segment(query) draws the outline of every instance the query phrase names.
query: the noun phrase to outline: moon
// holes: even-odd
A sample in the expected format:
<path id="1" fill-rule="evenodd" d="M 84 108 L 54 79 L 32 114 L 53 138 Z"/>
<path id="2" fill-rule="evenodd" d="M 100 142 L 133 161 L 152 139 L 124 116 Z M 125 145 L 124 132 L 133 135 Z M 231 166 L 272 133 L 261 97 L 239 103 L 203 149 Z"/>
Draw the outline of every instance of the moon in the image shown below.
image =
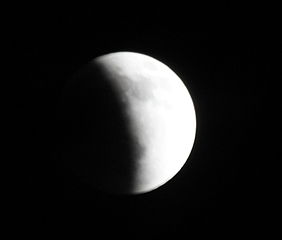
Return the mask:
<path id="1" fill-rule="evenodd" d="M 196 115 L 192 99 L 186 87 L 179 77 L 166 65 L 152 57 L 143 54 L 131 52 L 115 52 L 95 58 L 75 74 L 71 81 L 67 83 L 63 93 L 63 102 L 61 111 L 63 118 L 63 148 L 62 155 L 65 164 L 76 175 L 95 187 L 110 193 L 140 194 L 154 190 L 165 184 L 177 174 L 188 159 L 194 143 L 196 130 Z"/>

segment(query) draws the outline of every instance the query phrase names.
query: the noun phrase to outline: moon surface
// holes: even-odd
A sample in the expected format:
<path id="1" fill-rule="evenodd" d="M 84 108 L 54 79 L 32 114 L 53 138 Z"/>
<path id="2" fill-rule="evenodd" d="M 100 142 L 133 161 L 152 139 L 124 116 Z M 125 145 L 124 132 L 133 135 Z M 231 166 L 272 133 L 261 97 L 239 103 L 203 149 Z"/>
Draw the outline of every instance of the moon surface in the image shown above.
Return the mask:
<path id="1" fill-rule="evenodd" d="M 76 174 L 92 185 L 108 192 L 117 193 L 139 194 L 151 191 L 161 186 L 175 176 L 183 166 L 188 158 L 194 143 L 196 128 L 196 118 L 194 106 L 190 95 L 183 82 L 169 67 L 157 60 L 144 54 L 129 52 L 116 52 L 97 57 L 75 74 L 72 80 L 66 86 L 63 96 L 64 149 L 62 154 L 66 165 Z"/>

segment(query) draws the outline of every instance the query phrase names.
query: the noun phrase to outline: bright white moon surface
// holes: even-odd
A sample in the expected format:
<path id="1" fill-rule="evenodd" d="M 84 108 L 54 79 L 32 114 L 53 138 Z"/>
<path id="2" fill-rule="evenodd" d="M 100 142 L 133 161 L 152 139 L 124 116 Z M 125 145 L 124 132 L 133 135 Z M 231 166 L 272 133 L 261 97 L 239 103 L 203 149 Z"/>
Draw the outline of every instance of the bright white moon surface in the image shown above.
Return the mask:
<path id="1" fill-rule="evenodd" d="M 187 160 L 192 149 L 194 142 L 196 130 L 196 118 L 194 106 L 190 95 L 186 87 L 180 78 L 167 66 L 161 62 L 149 56 L 143 54 L 130 52 L 118 52 L 107 54 L 94 59 L 91 63 L 102 69 L 105 76 L 115 87 L 119 91 L 120 98 L 126 108 L 126 114 L 128 121 L 128 126 L 131 130 L 137 143 L 140 148 L 140 153 L 135 161 L 134 183 L 130 193 L 135 194 L 143 193 L 151 191 L 161 186 L 174 177 L 180 170 Z"/>

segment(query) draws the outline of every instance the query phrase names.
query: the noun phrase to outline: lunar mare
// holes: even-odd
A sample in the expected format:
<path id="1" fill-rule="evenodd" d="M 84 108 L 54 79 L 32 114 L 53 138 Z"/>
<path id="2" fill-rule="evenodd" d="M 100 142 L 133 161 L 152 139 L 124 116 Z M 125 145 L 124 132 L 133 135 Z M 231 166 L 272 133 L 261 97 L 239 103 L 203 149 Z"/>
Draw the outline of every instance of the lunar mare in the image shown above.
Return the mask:
<path id="1" fill-rule="evenodd" d="M 151 191 L 161 186 L 175 176 L 185 163 L 192 149 L 194 141 L 196 129 L 196 117 L 193 102 L 187 89 L 179 77 L 168 66 L 153 58 L 139 53 L 127 52 L 118 52 L 101 56 L 90 62 L 89 66 L 99 70 L 102 79 L 96 81 L 105 81 L 113 88 L 123 109 L 122 110 L 127 127 L 126 127 L 132 137 L 130 141 L 138 150 L 138 154 L 128 160 L 133 162 L 134 167 L 127 171 L 132 171 L 131 177 L 124 181 L 119 185 L 124 186 L 125 192 L 136 194 Z M 101 182 L 107 181 L 107 188 L 111 190 L 111 182 L 118 182 L 121 175 L 113 171 L 111 174 L 106 174 L 108 179 L 101 180 Z M 119 156 L 116 154 L 115 164 L 119 164 Z M 118 141 L 122 141 L 122 137 L 117 137 Z M 130 187 L 126 186 L 127 182 L 130 182 Z M 104 166 L 104 169 L 112 167 L 110 166 Z M 90 77 L 88 81 L 92 81 Z"/>

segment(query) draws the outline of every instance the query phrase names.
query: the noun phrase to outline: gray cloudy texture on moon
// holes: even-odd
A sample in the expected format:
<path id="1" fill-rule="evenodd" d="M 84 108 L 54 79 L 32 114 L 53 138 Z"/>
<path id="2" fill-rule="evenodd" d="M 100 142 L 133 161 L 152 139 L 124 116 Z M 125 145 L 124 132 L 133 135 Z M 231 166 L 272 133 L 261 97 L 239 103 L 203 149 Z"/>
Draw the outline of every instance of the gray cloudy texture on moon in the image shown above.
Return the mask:
<path id="1" fill-rule="evenodd" d="M 108 106 L 116 113 L 109 113 L 110 119 L 99 121 L 98 125 L 105 125 L 101 139 L 103 140 L 108 133 L 109 137 L 103 144 L 98 141 L 99 149 L 103 148 L 107 151 L 116 152 L 115 157 L 104 155 L 90 150 L 93 158 L 86 156 L 93 164 L 84 164 L 88 174 L 93 175 L 93 183 L 111 192 L 142 193 L 153 190 L 164 184 L 174 176 L 182 168 L 190 153 L 194 142 L 196 127 L 196 120 L 194 106 L 188 91 L 183 83 L 177 75 L 165 65 L 153 58 L 142 54 L 129 52 L 118 52 L 101 56 L 93 60 L 84 71 L 76 80 L 84 83 L 82 88 L 83 96 L 87 96 L 84 101 L 88 102 L 87 112 L 96 112 L 97 102 L 101 100 L 103 110 L 97 115 L 103 115 L 107 106 L 107 101 L 111 101 Z M 89 94 L 102 95 L 101 99 L 89 100 Z M 96 103 L 95 107 L 91 108 L 91 103 Z M 109 95 L 105 98 L 103 92 Z M 92 132 L 94 126 L 89 128 Z M 91 172 L 90 168 L 96 168 Z M 107 126 L 112 127 L 109 131 Z M 99 72 L 98 76 L 95 71 Z M 97 119 L 97 116 L 92 119 Z"/>

